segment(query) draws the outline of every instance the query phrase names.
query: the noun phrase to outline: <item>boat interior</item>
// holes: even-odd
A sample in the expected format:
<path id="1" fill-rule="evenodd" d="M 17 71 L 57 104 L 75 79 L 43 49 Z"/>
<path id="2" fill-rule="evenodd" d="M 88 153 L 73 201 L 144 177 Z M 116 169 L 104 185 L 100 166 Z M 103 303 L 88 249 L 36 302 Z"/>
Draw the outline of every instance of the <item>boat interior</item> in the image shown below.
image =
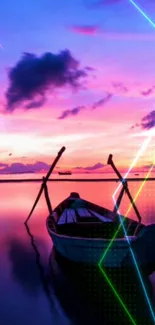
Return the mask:
<path id="1" fill-rule="evenodd" d="M 71 236 L 89 238 L 112 238 L 118 228 L 120 229 L 117 234 L 117 238 L 124 238 L 124 231 L 122 227 L 120 221 L 120 217 L 122 220 L 125 228 L 129 237 L 135 235 L 135 231 L 137 235 L 144 226 L 138 222 L 128 218 L 125 218 L 105 208 L 96 205 L 90 202 L 80 199 L 79 193 L 71 193 L 70 197 L 64 201 L 53 211 L 52 216 L 49 217 L 48 221 L 48 225 L 51 230 L 55 229 L 56 233 L 64 235 Z"/>

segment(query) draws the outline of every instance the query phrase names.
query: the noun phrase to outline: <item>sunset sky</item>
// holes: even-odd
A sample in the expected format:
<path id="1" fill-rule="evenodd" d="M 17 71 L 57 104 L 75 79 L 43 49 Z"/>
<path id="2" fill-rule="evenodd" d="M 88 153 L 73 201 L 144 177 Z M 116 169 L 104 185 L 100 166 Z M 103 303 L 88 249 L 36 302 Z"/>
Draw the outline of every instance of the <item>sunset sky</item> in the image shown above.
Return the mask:
<path id="1" fill-rule="evenodd" d="M 18 168 L 18 163 L 35 165 L 38 161 L 50 164 L 61 147 L 65 145 L 67 149 L 58 165 L 62 168 L 93 166 L 98 163 L 106 164 L 108 155 L 112 153 L 118 166 L 128 168 L 146 138 L 152 133 L 152 139 L 149 146 L 138 162 L 139 166 L 149 165 L 154 161 L 155 89 L 155 29 L 133 5 L 129 0 L 59 0 L 55 1 L 45 0 L 22 1 L 16 0 L 10 8 L 10 0 L 5 0 L 1 6 L 0 33 L 0 169 L 13 165 Z M 155 0 L 136 0 L 137 4 L 151 19 L 155 24 Z"/>

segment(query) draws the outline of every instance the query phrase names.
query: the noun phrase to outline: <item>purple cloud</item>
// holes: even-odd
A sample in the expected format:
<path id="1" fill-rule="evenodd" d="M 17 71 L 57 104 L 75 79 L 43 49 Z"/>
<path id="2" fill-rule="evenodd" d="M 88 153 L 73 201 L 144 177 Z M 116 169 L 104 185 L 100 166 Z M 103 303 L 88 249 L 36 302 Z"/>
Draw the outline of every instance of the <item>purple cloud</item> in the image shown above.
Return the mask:
<path id="1" fill-rule="evenodd" d="M 89 170 L 95 170 L 101 168 L 105 167 L 104 166 L 102 163 L 98 163 L 93 166 L 88 167 L 84 167 L 84 169 Z"/>
<path id="2" fill-rule="evenodd" d="M 48 171 L 50 166 L 47 164 L 43 162 L 37 162 L 33 164 L 25 164 L 17 162 L 18 163 L 13 163 L 9 166 L 8 164 L 0 164 L 0 167 L 5 167 L 0 169 L 0 174 L 8 174 L 13 173 L 11 174 L 24 173 L 32 173 L 43 171 L 41 170 Z"/>
<path id="3" fill-rule="evenodd" d="M 33 101 L 25 106 L 26 109 L 37 108 L 42 107 L 46 101 L 46 99 L 47 98 L 43 97 L 39 100 Z"/>
<path id="4" fill-rule="evenodd" d="M 25 164 L 18 162 L 14 163 L 13 163 L 10 165 L 4 163 L 0 163 L 0 174 L 9 174 L 28 173 L 35 173 L 43 171 L 45 172 L 49 170 L 50 167 L 51 166 L 44 162 L 37 162 L 33 164 Z M 97 163 L 95 165 L 86 167 L 77 167 L 73 169 L 84 169 L 90 171 L 96 170 L 105 166 L 103 165 L 105 164 Z"/>
<path id="5" fill-rule="evenodd" d="M 101 163 L 96 163 L 95 165 L 86 167 L 76 167 L 73 169 L 78 169 L 78 170 L 82 169 L 90 171 L 89 170 L 91 171 L 92 170 L 94 170 L 99 169 L 104 167 L 105 165 Z"/>
<path id="6" fill-rule="evenodd" d="M 95 109 L 106 104 L 113 96 L 111 93 L 108 93 L 105 97 L 100 100 L 95 102 L 92 106 L 92 109 Z"/>
<path id="7" fill-rule="evenodd" d="M 142 118 L 141 127 L 144 129 L 148 130 L 154 127 L 155 125 L 155 110 L 152 111 L 148 114 Z"/>
<path id="8" fill-rule="evenodd" d="M 97 70 L 92 67 L 88 66 L 87 67 L 86 65 L 85 70 L 92 72 L 92 71 L 96 71 Z"/>
<path id="9" fill-rule="evenodd" d="M 86 69 L 79 69 L 79 63 L 72 55 L 69 50 L 65 50 L 55 54 L 48 52 L 39 57 L 34 54 L 28 53 L 24 53 L 20 60 L 19 60 L 15 66 L 10 69 L 8 74 L 9 80 L 9 86 L 6 93 L 6 100 L 7 102 L 6 109 L 11 112 L 22 104 L 27 109 L 34 107 L 39 107 L 43 105 L 45 101 L 45 95 L 49 89 L 52 93 L 53 88 L 59 88 L 64 87 L 68 85 L 76 89 L 80 88 L 82 86 L 81 82 L 81 78 L 86 77 L 87 73 Z M 39 97 L 39 101 L 35 99 Z M 29 102 L 25 105 L 25 102 Z"/>
<path id="10" fill-rule="evenodd" d="M 142 118 L 141 123 L 137 123 L 133 126 L 130 128 L 133 129 L 139 127 L 141 127 L 141 129 L 148 130 L 149 130 L 155 126 L 155 110 L 152 111 L 148 114 Z"/>
<path id="11" fill-rule="evenodd" d="M 129 90 L 127 86 L 122 82 L 112 82 L 112 84 L 113 88 L 117 91 L 119 91 L 123 93 L 127 93 Z M 144 90 L 141 90 L 140 93 L 142 96 L 146 97 L 154 93 L 155 91 L 155 86 L 153 86 L 149 88 Z"/>
<path id="12" fill-rule="evenodd" d="M 112 84 L 115 89 L 115 90 L 120 91 L 125 93 L 128 92 L 128 89 L 123 83 L 119 82 L 113 82 Z"/>
<path id="13" fill-rule="evenodd" d="M 78 107 L 71 109 L 66 110 L 62 112 L 62 114 L 57 118 L 60 119 L 64 119 L 70 116 L 73 116 L 79 114 L 81 111 L 82 110 L 86 108 L 86 106 L 78 106 Z M 92 110 L 93 108 L 93 110 L 97 108 L 106 104 L 113 96 L 113 95 L 109 93 L 105 97 L 100 100 L 96 101 L 91 107 Z"/>
<path id="14" fill-rule="evenodd" d="M 0 164 L 0 168 L 7 167 L 8 165 L 9 164 L 1 163 Z"/>
<path id="15" fill-rule="evenodd" d="M 153 92 L 154 94 L 154 87 L 153 87 L 151 88 L 150 88 L 146 90 L 141 92 L 142 95 L 147 97 L 148 96 L 152 94 Z"/>
<path id="16" fill-rule="evenodd" d="M 85 106 L 78 106 L 78 107 L 68 110 L 63 111 L 62 114 L 57 118 L 60 119 L 64 119 L 68 117 L 69 116 L 74 116 L 78 114 L 81 110 L 85 108 Z"/>

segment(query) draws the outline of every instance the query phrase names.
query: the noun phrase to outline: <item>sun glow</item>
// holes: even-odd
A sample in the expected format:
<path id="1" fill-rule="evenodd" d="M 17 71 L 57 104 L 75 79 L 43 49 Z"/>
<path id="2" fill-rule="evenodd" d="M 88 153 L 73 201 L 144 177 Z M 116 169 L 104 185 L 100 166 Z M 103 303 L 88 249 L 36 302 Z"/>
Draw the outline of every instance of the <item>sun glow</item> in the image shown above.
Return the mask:
<path id="1" fill-rule="evenodd" d="M 4 134 L 0 134 L 0 148 L 1 150 L 12 151 L 17 155 L 28 154 L 32 155 L 37 154 L 55 154 L 55 152 L 61 145 L 65 144 L 69 146 L 69 147 L 74 144 L 78 147 L 83 140 L 91 139 L 99 137 L 99 138 L 106 134 L 100 133 L 96 134 L 92 133 L 70 134 L 66 135 L 66 134 L 58 136 L 44 136 L 36 134 L 37 135 L 31 134 L 14 134 L 2 133 Z"/>

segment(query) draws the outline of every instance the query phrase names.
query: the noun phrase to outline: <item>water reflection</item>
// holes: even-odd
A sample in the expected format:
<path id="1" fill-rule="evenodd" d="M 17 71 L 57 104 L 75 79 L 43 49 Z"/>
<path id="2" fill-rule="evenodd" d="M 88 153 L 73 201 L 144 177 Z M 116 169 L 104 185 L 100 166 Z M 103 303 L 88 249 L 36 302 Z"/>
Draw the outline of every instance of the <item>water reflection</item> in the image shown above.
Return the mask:
<path id="1" fill-rule="evenodd" d="M 36 323 L 40 325 L 45 324 L 68 325 L 71 323 L 64 314 L 52 288 L 49 291 L 48 283 L 48 279 L 46 276 L 48 264 L 47 263 L 46 254 L 41 255 L 37 247 L 42 247 L 42 252 L 46 247 L 45 242 L 38 237 L 36 242 L 37 242 L 36 251 L 34 250 L 35 244 L 33 246 L 32 237 L 30 242 L 28 235 L 25 231 L 24 224 L 23 227 L 18 227 L 19 235 L 16 229 L 9 230 L 11 235 L 9 239 L 8 232 L 5 237 L 0 237 L 1 251 L 1 261 L 3 261 L 0 265 L 0 274 L 1 278 L 0 285 L 0 324 L 8 325 L 12 323 L 25 325 Z"/>
<path id="2" fill-rule="evenodd" d="M 103 324 L 107 325 L 110 324 L 116 324 L 116 320 L 114 322 L 109 323 L 106 315 L 107 311 L 102 309 L 102 315 L 99 315 L 99 310 L 100 309 L 96 310 L 95 306 L 91 305 L 85 290 L 86 288 L 80 279 L 80 274 L 74 270 L 74 279 L 70 277 L 72 270 L 73 272 L 72 268 L 66 270 L 64 261 L 62 266 L 60 262 L 57 262 L 55 249 L 53 249 L 51 254 L 50 261 L 50 267 L 49 272 L 54 280 L 53 284 L 56 295 L 60 302 L 61 306 L 64 311 L 72 321 L 72 324 L 77 325 L 84 325 L 88 324 L 90 325 L 99 324 L 97 325 Z M 89 289 L 87 287 L 87 294 L 92 294 Z M 78 283 L 78 289 L 76 288 Z M 98 301 L 99 305 L 101 303 Z M 76 281 L 76 286 L 75 284 Z M 103 308 L 103 303 L 102 306 Z"/>
<path id="3" fill-rule="evenodd" d="M 20 219 L 24 222 L 30 211 L 38 193 L 40 188 L 40 184 L 34 183 L 30 184 L 20 183 L 14 184 L 8 183 L 10 184 L 0 184 L 1 199 L 0 206 L 1 219 L 3 215 L 6 221 L 6 217 L 7 219 L 14 222 L 16 219 L 19 223 Z M 50 195 L 53 208 L 56 206 L 67 197 L 69 196 L 70 192 L 78 192 L 82 198 L 95 203 L 99 205 L 107 207 L 109 209 L 113 209 L 114 205 L 112 198 L 112 195 L 115 191 L 118 185 L 114 183 L 75 183 L 54 183 L 50 182 L 48 185 Z M 142 217 L 142 221 L 146 224 L 155 223 L 155 203 L 153 194 L 155 189 L 155 182 L 147 182 L 136 200 L 136 204 L 140 213 Z M 33 220 L 41 220 L 41 218 L 46 216 L 48 213 L 47 205 L 45 201 L 44 195 L 43 194 L 33 215 Z M 130 203 L 126 195 L 124 197 L 121 204 L 120 209 L 121 214 L 125 214 L 129 207 Z M 129 186 L 131 193 L 133 197 L 135 196 L 142 183 L 130 183 Z M 132 208 L 128 216 L 137 220 L 137 219 Z"/>
<path id="4" fill-rule="evenodd" d="M 108 287 L 98 270 L 92 270 L 87 267 L 80 269 L 67 265 L 57 256 L 52 248 L 52 244 L 47 232 L 45 225 L 45 219 L 48 212 L 44 198 L 42 197 L 35 212 L 32 217 L 29 229 L 32 234 L 28 234 L 27 230 L 23 224 L 33 204 L 40 186 L 39 184 L 1 184 L 0 221 L 0 256 L 1 260 L 0 267 L 0 325 L 21 324 L 25 325 L 37 323 L 37 325 L 49 324 L 60 325 L 85 325 L 89 324 L 104 325 L 131 324 L 127 317 L 123 312 L 112 292 Z M 82 184 L 76 183 L 54 184 L 50 183 L 49 186 L 53 207 L 69 195 L 71 191 L 79 192 L 81 197 L 100 205 L 103 205 L 109 208 L 113 208 L 111 196 L 116 188 L 116 184 L 92 184 Z M 125 275 L 114 273 L 116 274 L 109 274 L 118 287 L 118 290 L 136 318 L 136 324 L 152 324 L 147 313 L 147 307 L 143 299 L 141 299 L 141 290 L 140 285 L 136 286 L 136 280 L 134 275 Z M 137 200 L 137 204 L 143 218 L 144 224 L 155 223 L 155 202 L 153 196 L 149 194 L 154 192 L 154 181 L 149 186 L 148 182 L 143 192 Z M 141 184 L 131 184 L 131 190 L 133 197 L 140 185 Z M 124 212 L 130 203 L 125 199 L 122 205 L 121 211 Z M 52 250 L 51 260 L 49 265 L 49 256 Z M 139 315 L 142 314 L 142 322 Z M 153 278 L 154 286 L 155 288 L 155 282 Z M 131 217 L 133 217 L 131 210 Z"/>
<path id="5" fill-rule="evenodd" d="M 72 324 L 94 324 L 95 321 L 98 324 L 117 324 L 116 317 L 119 319 L 119 324 L 131 324 L 131 320 L 125 315 L 123 315 L 122 310 L 116 298 L 106 282 L 104 280 L 98 268 L 88 266 L 79 265 L 67 262 L 58 255 L 53 248 L 49 259 L 48 272 L 48 277 L 44 272 L 43 266 L 41 265 L 40 254 L 36 245 L 35 244 L 33 236 L 28 226 L 26 227 L 30 237 L 32 246 L 36 254 L 36 262 L 39 269 L 44 289 L 50 302 L 50 289 L 54 289 L 57 298 L 64 312 L 72 322 Z M 148 324 L 153 324 L 149 316 L 149 312 L 142 292 L 139 288 L 139 284 L 137 276 L 133 270 L 129 272 L 124 269 L 123 273 L 117 271 L 109 273 L 112 280 L 126 303 L 131 314 L 135 319 L 139 320 L 141 324 Z M 137 304 L 137 300 L 141 303 L 140 310 Z M 149 284 L 146 278 L 145 281 L 149 290 Z M 142 308 L 144 308 L 144 312 L 142 312 Z"/>
<path id="6" fill-rule="evenodd" d="M 41 289 L 41 284 L 40 279 L 36 265 L 34 262 L 34 253 L 29 245 L 16 238 L 13 238 L 8 241 L 9 252 L 8 250 L 9 262 L 10 260 L 11 264 L 12 278 L 19 283 L 26 292 L 31 295 L 38 295 L 38 294 Z"/>
<path id="7" fill-rule="evenodd" d="M 40 274 L 41 281 L 49 303 L 51 307 L 51 311 L 53 312 L 52 308 L 53 308 L 53 302 L 51 299 L 51 293 L 54 289 L 55 298 L 60 304 L 62 309 L 67 316 L 70 320 L 71 324 L 75 325 L 79 325 L 94 324 L 94 321 L 96 321 L 96 316 L 89 310 L 90 306 L 83 299 L 79 294 L 65 273 L 63 267 L 66 264 L 57 263 L 56 258 L 56 252 L 53 248 L 48 260 L 45 264 L 43 262 L 37 245 L 36 245 L 34 236 L 33 236 L 29 226 L 25 225 L 31 244 L 36 256 L 35 260 Z M 105 320 L 105 315 L 102 319 L 102 324 Z"/>
<path id="8" fill-rule="evenodd" d="M 0 266 L 1 281 L 0 286 L 0 324 L 9 324 L 12 322 L 16 324 L 34 324 L 35 322 L 40 325 L 44 324 L 67 325 L 90 325 L 94 324 L 117 325 L 131 324 L 126 315 L 123 314 L 121 307 L 101 275 L 98 269 L 92 269 L 87 266 L 84 267 L 67 264 L 57 255 L 53 248 L 49 258 L 47 251 L 51 250 L 51 246 L 47 248 L 46 240 L 40 237 L 41 225 L 40 223 L 38 229 L 39 234 L 36 234 L 36 225 L 32 222 L 31 226 L 27 230 L 23 224 L 19 229 L 17 234 L 16 229 L 11 229 L 10 240 L 7 233 L 5 238 L 1 239 L 1 247 L 3 247 L 1 254 L 1 259 L 3 262 Z M 136 324 L 152 324 L 147 313 L 143 312 L 147 307 L 136 288 L 133 275 L 127 276 L 117 273 L 110 275 L 117 286 L 118 290 L 129 307 L 136 319 Z M 142 313 L 142 320 L 139 318 Z"/>
<path id="9" fill-rule="evenodd" d="M 93 324 L 95 323 L 99 325 L 104 324 L 109 325 L 113 324 L 114 325 L 133 324 L 127 315 L 123 310 L 122 307 L 113 293 L 111 289 L 101 274 L 98 268 L 86 266 L 79 266 L 68 263 L 61 259 L 53 249 L 51 257 L 51 273 L 55 280 L 54 285 L 56 292 L 62 307 L 69 316 L 77 320 L 77 324 Z M 117 271 L 113 272 L 107 269 L 107 273 L 128 309 L 130 313 L 135 321 L 135 324 L 148 325 L 154 324 L 147 306 L 141 287 L 140 287 L 136 272 L 125 270 L 127 272 L 121 272 Z M 147 285 L 147 289 L 150 289 L 150 285 L 146 278 L 145 281 L 145 285 Z M 76 315 L 74 314 L 76 309 Z M 82 319 L 79 319 L 80 315 Z"/>

